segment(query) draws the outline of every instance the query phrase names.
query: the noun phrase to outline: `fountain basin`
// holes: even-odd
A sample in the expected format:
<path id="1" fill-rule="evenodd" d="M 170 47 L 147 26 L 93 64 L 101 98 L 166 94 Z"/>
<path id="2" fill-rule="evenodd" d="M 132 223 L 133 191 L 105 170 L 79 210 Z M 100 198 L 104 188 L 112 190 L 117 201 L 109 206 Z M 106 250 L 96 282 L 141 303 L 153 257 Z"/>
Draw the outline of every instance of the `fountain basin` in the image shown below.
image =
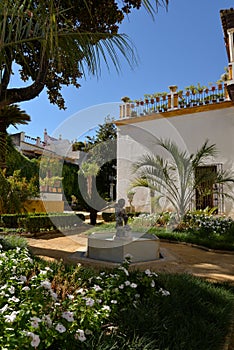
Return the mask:
<path id="1" fill-rule="evenodd" d="M 115 233 L 108 233 L 95 233 L 91 234 L 88 238 L 88 244 L 87 257 L 91 259 L 113 262 L 118 263 L 122 263 L 125 259 L 125 255 L 131 255 L 131 263 L 140 262 L 145 262 L 160 259 L 159 238 L 153 235 L 149 234 L 145 234 L 137 232 L 131 232 L 131 239 L 115 238 Z"/>

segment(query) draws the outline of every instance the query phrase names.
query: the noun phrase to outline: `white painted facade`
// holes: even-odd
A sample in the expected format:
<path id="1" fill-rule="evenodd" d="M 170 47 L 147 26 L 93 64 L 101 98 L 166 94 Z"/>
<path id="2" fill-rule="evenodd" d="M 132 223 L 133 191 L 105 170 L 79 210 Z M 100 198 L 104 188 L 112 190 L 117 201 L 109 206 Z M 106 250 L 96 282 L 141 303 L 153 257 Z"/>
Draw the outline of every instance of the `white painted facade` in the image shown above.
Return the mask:
<path id="1" fill-rule="evenodd" d="M 122 119 L 116 122 L 118 130 L 117 145 L 117 198 L 124 198 L 128 204 L 127 196 L 132 180 L 135 175 L 132 171 L 132 165 L 144 154 L 152 152 L 157 153 L 162 155 L 159 146 L 156 146 L 156 138 L 169 139 L 176 142 L 180 149 L 187 150 L 190 154 L 196 152 L 208 138 L 210 144 L 215 144 L 219 154 L 213 159 L 209 159 L 209 165 L 222 164 L 223 169 L 230 169 L 234 171 L 234 104 L 232 101 L 214 104 L 212 107 L 208 106 L 192 107 L 182 110 L 175 110 L 168 112 L 134 118 Z M 149 189 L 137 188 L 132 204 L 137 210 L 150 212 L 150 196 Z M 225 199 L 224 206 L 224 212 L 228 215 L 234 216 L 234 207 L 232 201 Z"/>

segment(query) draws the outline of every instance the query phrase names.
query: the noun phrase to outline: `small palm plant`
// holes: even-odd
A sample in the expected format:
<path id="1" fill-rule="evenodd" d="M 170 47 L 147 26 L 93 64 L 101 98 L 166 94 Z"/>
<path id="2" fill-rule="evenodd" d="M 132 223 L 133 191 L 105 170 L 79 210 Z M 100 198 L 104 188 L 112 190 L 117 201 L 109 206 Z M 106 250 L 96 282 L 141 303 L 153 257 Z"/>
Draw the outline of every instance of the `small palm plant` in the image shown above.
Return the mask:
<path id="1" fill-rule="evenodd" d="M 5 106 L 0 108 L 0 168 L 5 170 L 6 166 L 6 146 L 7 128 L 11 125 L 13 125 L 16 129 L 18 124 L 26 124 L 30 121 L 30 117 L 26 112 L 22 110 L 16 105 L 12 105 L 8 106 Z"/>
<path id="2" fill-rule="evenodd" d="M 212 186 L 212 184 L 221 184 L 225 183 L 229 185 L 234 182 L 234 177 L 227 171 L 222 170 L 212 173 L 213 172 L 202 173 L 198 176 L 195 177 L 195 172 L 198 167 L 204 165 L 209 159 L 217 154 L 216 146 L 213 144 L 208 146 L 208 141 L 205 141 L 201 148 L 194 154 L 188 154 L 188 152 L 180 150 L 176 144 L 169 140 L 158 140 L 157 143 L 162 149 L 166 150 L 169 156 L 166 159 L 156 153 L 155 155 L 149 154 L 144 155 L 133 166 L 134 172 L 137 172 L 137 176 L 132 183 L 132 187 L 146 187 L 156 192 L 167 200 L 172 205 L 176 212 L 179 219 L 188 211 L 194 196 L 195 191 L 202 188 L 202 184 L 208 183 L 210 188 L 204 188 L 204 195 L 206 195 Z M 230 192 L 225 193 L 225 195 L 230 196 Z"/>

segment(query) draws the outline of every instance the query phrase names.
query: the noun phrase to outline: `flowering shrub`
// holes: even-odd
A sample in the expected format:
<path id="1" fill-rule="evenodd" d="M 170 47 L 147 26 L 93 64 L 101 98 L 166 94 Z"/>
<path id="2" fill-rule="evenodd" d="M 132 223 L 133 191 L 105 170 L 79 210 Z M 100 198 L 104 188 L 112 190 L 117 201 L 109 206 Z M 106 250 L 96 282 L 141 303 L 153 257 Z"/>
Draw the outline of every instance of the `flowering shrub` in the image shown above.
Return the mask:
<path id="1" fill-rule="evenodd" d="M 202 234 L 206 235 L 206 236 L 215 234 L 218 235 L 225 235 L 225 233 L 229 232 L 231 228 L 233 225 L 233 221 L 231 218 L 223 216 L 219 216 L 209 215 L 205 213 L 187 213 L 184 218 L 183 220 L 184 226 L 187 231 L 191 231 L 198 234 Z"/>
<path id="2" fill-rule="evenodd" d="M 163 296 L 171 295 L 168 291 L 160 287 L 157 281 L 157 275 L 149 270 L 142 272 L 129 272 L 129 256 L 123 265 L 109 273 L 103 272 L 96 276 L 92 277 L 85 283 L 80 279 L 76 286 L 73 286 L 73 292 L 69 294 L 69 287 L 65 294 L 60 292 L 55 282 L 55 272 L 49 267 L 40 267 L 30 255 L 27 248 L 17 248 L 6 251 L 0 250 L 0 325 L 1 329 L 0 346 L 1 350 L 26 349 L 48 349 L 52 347 L 58 349 L 87 349 L 89 341 L 103 331 L 104 325 L 108 323 L 113 313 L 126 306 L 137 307 L 139 299 L 152 294 Z"/>
<path id="3" fill-rule="evenodd" d="M 175 213 L 166 211 L 161 213 L 146 214 L 148 213 L 142 214 L 141 213 L 138 217 L 134 217 L 132 220 L 132 226 L 135 227 L 144 227 L 144 228 L 157 226 L 158 227 L 165 227 L 169 225 L 170 224 L 174 223 L 175 219 Z"/>

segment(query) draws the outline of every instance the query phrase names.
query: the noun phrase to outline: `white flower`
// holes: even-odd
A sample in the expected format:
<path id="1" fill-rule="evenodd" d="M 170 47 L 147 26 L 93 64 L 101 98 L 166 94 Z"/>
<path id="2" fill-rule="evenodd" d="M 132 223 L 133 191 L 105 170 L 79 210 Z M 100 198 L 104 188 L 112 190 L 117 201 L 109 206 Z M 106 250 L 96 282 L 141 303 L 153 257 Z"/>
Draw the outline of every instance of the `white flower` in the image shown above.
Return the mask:
<path id="1" fill-rule="evenodd" d="M 100 286 L 95 284 L 93 287 L 94 290 L 97 291 L 101 291 L 102 289 Z"/>
<path id="2" fill-rule="evenodd" d="M 14 295 L 13 297 L 9 298 L 8 301 L 12 301 L 16 303 L 20 301 L 20 299 L 15 297 Z"/>
<path id="3" fill-rule="evenodd" d="M 15 287 L 14 286 L 10 286 L 12 287 L 8 288 L 8 290 L 10 294 L 14 294 L 15 292 Z"/>
<path id="4" fill-rule="evenodd" d="M 54 271 L 49 267 L 45 267 L 45 270 L 52 272 Z"/>
<path id="5" fill-rule="evenodd" d="M 86 340 L 85 334 L 83 330 L 78 329 L 76 333 L 76 339 L 78 339 L 83 342 L 84 341 Z"/>
<path id="6" fill-rule="evenodd" d="M 117 300 L 111 300 L 112 305 L 113 304 L 117 304 Z"/>
<path id="7" fill-rule="evenodd" d="M 45 322 L 48 326 L 49 327 L 53 326 L 52 325 L 52 321 L 50 317 L 50 315 L 44 315 L 43 317 L 43 321 L 45 321 Z"/>
<path id="8" fill-rule="evenodd" d="M 119 289 L 124 289 L 124 284 L 120 284 L 122 285 L 119 285 Z"/>
<path id="9" fill-rule="evenodd" d="M 37 317 L 32 317 L 30 318 L 31 322 L 31 326 L 34 328 L 38 328 L 39 326 L 39 322 L 41 322 L 41 319 Z"/>
<path id="10" fill-rule="evenodd" d="M 67 311 L 66 311 L 62 313 L 62 317 L 64 318 L 69 322 L 73 322 L 74 321 L 73 312 Z"/>
<path id="11" fill-rule="evenodd" d="M 18 313 L 20 312 L 18 311 L 14 311 L 9 315 L 5 315 L 4 317 L 6 322 L 12 323 L 14 322 L 16 318 Z"/>
<path id="12" fill-rule="evenodd" d="M 86 302 L 86 305 L 92 307 L 94 305 L 95 301 L 91 298 L 85 298 Z"/>
<path id="13" fill-rule="evenodd" d="M 33 260 L 32 259 L 28 257 L 26 260 L 31 264 L 33 264 Z"/>
<path id="14" fill-rule="evenodd" d="M 0 287 L 1 290 L 5 289 L 9 286 L 6 284 L 4 284 L 4 285 Z"/>
<path id="15" fill-rule="evenodd" d="M 78 293 L 82 295 L 86 294 L 85 293 L 84 289 L 83 288 L 79 288 L 81 289 L 76 290 L 77 295 Z"/>
<path id="16" fill-rule="evenodd" d="M 135 294 L 135 298 L 138 299 L 140 298 L 140 294 L 136 293 L 138 294 Z"/>
<path id="17" fill-rule="evenodd" d="M 108 311 L 112 310 L 111 309 L 108 305 L 104 305 L 102 308 L 103 311 L 107 310 Z"/>
<path id="18" fill-rule="evenodd" d="M 66 328 L 60 323 L 58 323 L 55 328 L 59 333 L 64 333 L 66 330 Z"/>
<path id="19" fill-rule="evenodd" d="M 24 282 L 28 281 L 27 280 L 26 276 L 21 275 L 19 278 L 19 281 Z"/>
<path id="20" fill-rule="evenodd" d="M 170 294 L 170 292 L 161 288 L 160 287 L 159 292 L 162 292 L 160 293 L 164 296 L 169 296 Z"/>
<path id="21" fill-rule="evenodd" d="M 74 295 L 70 294 L 67 295 L 67 296 L 69 300 L 73 300 L 74 299 Z"/>
<path id="22" fill-rule="evenodd" d="M 129 277 L 129 273 L 127 269 L 122 266 L 121 267 L 120 265 L 119 270 L 123 270 L 127 277 L 128 275 Z"/>
<path id="23" fill-rule="evenodd" d="M 155 286 L 155 281 L 153 279 L 151 282 L 151 287 L 154 288 Z"/>
<path id="24" fill-rule="evenodd" d="M 56 293 L 51 290 L 50 293 L 53 300 L 56 301 L 57 299 L 57 293 Z"/>
<path id="25" fill-rule="evenodd" d="M 0 314 L 3 314 L 8 308 L 8 304 L 5 304 L 0 310 Z"/>
<path id="26" fill-rule="evenodd" d="M 146 269 L 145 272 L 146 275 L 151 276 L 151 272 L 150 269 Z"/>
<path id="27" fill-rule="evenodd" d="M 47 280 L 42 281 L 40 285 L 46 289 L 51 289 L 51 282 L 50 284 L 49 280 L 45 279 Z"/>
<path id="28" fill-rule="evenodd" d="M 128 260 L 132 260 L 133 256 L 130 254 L 128 253 L 123 257 Z"/>
<path id="29" fill-rule="evenodd" d="M 40 342 L 40 340 L 39 335 L 33 334 L 35 333 L 30 332 L 30 334 L 29 334 L 32 338 L 31 345 L 32 347 L 37 348 Z"/>
<path id="30" fill-rule="evenodd" d="M 130 284 L 130 280 L 129 282 L 128 280 L 124 282 L 126 286 L 130 286 L 131 282 Z"/>
<path id="31" fill-rule="evenodd" d="M 132 288 L 137 288 L 137 284 L 135 283 L 131 283 L 130 286 Z"/>
<path id="32" fill-rule="evenodd" d="M 30 287 L 26 286 L 22 288 L 22 291 L 29 291 L 30 289 Z"/>

